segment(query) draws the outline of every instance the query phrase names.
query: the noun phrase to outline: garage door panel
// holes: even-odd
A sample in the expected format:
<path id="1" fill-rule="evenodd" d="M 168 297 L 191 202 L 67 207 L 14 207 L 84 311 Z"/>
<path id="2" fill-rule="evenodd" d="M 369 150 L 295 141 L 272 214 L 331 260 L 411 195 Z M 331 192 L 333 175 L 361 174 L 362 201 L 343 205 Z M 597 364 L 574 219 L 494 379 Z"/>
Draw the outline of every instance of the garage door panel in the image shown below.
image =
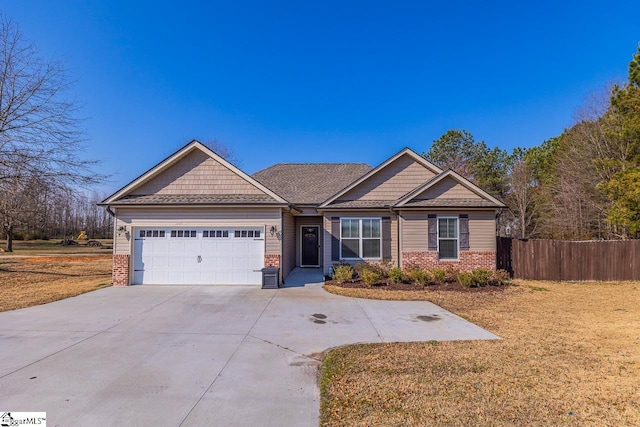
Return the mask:
<path id="1" fill-rule="evenodd" d="M 211 228 L 183 230 L 181 238 L 179 228 L 145 228 L 144 232 L 136 231 L 133 252 L 134 268 L 133 283 L 141 284 L 261 284 L 261 270 L 264 262 L 264 239 L 255 239 L 248 236 L 263 234 L 261 227 L 243 229 L 236 237 L 233 228 L 220 229 L 214 233 Z"/>

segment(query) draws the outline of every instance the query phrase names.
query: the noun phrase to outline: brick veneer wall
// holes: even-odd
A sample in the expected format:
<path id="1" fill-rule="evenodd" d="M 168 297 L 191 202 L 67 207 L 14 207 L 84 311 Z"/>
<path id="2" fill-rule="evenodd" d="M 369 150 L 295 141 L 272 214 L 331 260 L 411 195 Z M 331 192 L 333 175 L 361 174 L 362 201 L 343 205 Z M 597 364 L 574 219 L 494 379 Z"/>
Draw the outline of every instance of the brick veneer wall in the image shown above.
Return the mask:
<path id="1" fill-rule="evenodd" d="M 426 252 L 402 252 L 402 267 L 405 268 L 409 265 L 417 265 L 423 268 L 434 268 L 432 267 L 445 268 L 448 266 L 452 266 L 461 271 L 468 271 L 477 268 L 483 268 L 491 270 L 495 270 L 496 266 L 496 251 L 459 251 L 459 260 L 455 261 L 439 261 L 437 251 L 428 251 Z"/>
<path id="2" fill-rule="evenodd" d="M 114 286 L 129 286 L 129 262 L 130 256 L 126 254 L 114 254 L 113 257 L 112 278 L 112 282 Z"/>
<path id="3" fill-rule="evenodd" d="M 264 259 L 264 266 L 267 267 L 280 267 L 280 255 L 274 254 L 265 254 Z"/>

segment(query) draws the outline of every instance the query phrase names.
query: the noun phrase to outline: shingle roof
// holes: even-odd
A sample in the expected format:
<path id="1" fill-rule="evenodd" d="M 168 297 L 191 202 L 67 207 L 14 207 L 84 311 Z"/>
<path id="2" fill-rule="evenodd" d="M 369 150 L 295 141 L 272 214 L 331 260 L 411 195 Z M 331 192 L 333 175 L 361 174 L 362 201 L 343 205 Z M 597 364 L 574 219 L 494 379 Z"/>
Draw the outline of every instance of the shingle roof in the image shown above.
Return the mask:
<path id="1" fill-rule="evenodd" d="M 370 208 L 381 208 L 386 209 L 393 205 L 395 201 L 391 200 L 355 200 L 353 201 L 337 200 L 328 205 L 325 209 L 338 208 L 340 209 L 347 208 L 363 209 Z"/>
<path id="2" fill-rule="evenodd" d="M 453 207 L 457 208 L 478 207 L 502 207 L 488 200 L 478 198 L 476 199 L 445 199 L 437 198 L 435 199 L 415 199 L 403 205 L 402 208 L 419 207 Z"/>
<path id="3" fill-rule="evenodd" d="M 290 202 L 300 204 L 318 204 L 324 201 L 369 171 L 372 167 L 362 163 L 331 163 L 301 164 L 281 163 L 252 174 L 252 177 L 274 192 Z"/>
<path id="4" fill-rule="evenodd" d="M 204 205 L 215 204 L 217 205 L 224 204 L 282 204 L 266 194 L 262 195 L 248 194 L 223 194 L 217 195 L 213 194 L 199 195 L 192 195 L 186 194 L 184 195 L 134 195 L 126 196 L 112 203 L 112 205 L 181 205 L 185 204 L 194 205 L 200 204 Z"/>

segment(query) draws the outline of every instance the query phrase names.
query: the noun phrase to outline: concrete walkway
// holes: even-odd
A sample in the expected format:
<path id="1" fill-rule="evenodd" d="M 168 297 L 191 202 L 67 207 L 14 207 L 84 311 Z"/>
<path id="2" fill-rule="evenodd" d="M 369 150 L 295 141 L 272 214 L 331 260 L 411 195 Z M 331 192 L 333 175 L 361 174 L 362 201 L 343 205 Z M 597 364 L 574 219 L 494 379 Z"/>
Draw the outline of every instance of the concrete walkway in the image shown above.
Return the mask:
<path id="1" fill-rule="evenodd" d="M 109 426 L 114 425 L 164 426 L 316 426 L 318 422 L 319 392 L 316 382 L 320 353 L 327 348 L 350 343 L 441 340 L 497 339 L 494 335 L 428 302 L 402 302 L 353 299 L 327 293 L 322 288 L 322 273 L 316 269 L 297 269 L 287 279 L 287 287 L 276 290 L 264 290 L 250 286 L 142 286 L 105 289 L 49 304 L 0 314 L 0 411 L 46 411 L 49 425 Z"/>

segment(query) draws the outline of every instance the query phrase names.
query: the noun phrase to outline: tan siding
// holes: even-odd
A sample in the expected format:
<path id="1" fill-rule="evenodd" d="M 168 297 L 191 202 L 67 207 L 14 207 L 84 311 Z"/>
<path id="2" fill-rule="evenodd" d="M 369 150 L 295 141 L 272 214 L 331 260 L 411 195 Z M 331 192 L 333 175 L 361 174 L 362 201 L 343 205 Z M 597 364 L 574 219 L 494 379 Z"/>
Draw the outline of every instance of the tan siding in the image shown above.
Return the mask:
<path id="1" fill-rule="evenodd" d="M 324 235 L 322 228 L 323 228 L 323 222 L 322 217 L 318 216 L 314 217 L 296 216 L 295 218 L 296 222 L 296 240 L 295 244 L 296 250 L 296 266 L 301 265 L 301 226 L 307 225 L 311 225 L 318 226 L 319 228 L 318 238 L 320 247 L 319 254 L 319 262 L 321 266 L 323 263 Z"/>
<path id="2" fill-rule="evenodd" d="M 125 225 L 130 233 L 133 227 L 154 227 L 179 226 L 204 227 L 209 226 L 248 226 L 265 227 L 265 254 L 280 254 L 280 242 L 275 235 L 271 236 L 269 229 L 273 226 L 281 228 L 280 212 L 278 208 L 267 208 L 246 210 L 236 209 L 190 208 L 162 208 L 146 209 L 119 208 L 116 212 L 115 228 Z M 124 233 L 119 237 L 115 232 L 114 245 L 114 254 L 130 254 L 132 236 L 127 237 Z"/>
<path id="3" fill-rule="evenodd" d="M 332 265 L 331 254 L 332 239 L 331 232 L 331 217 L 352 218 L 362 218 L 377 217 L 375 218 L 387 217 L 391 217 L 391 242 L 392 262 L 396 265 L 398 265 L 398 249 L 399 245 L 398 240 L 398 217 L 394 214 L 388 211 L 369 212 L 349 211 L 341 212 L 325 213 L 323 219 L 324 226 L 325 230 L 324 235 L 324 248 L 323 253 L 325 274 L 328 274 L 329 269 Z"/>
<path id="4" fill-rule="evenodd" d="M 405 252 L 414 251 L 427 251 L 427 237 L 428 233 L 427 212 L 402 212 L 401 215 L 402 248 L 401 250 Z"/>
<path id="5" fill-rule="evenodd" d="M 340 197 L 340 200 L 395 200 L 406 194 L 434 177 L 434 173 L 418 163 L 408 155 L 404 155 L 375 174 L 344 195 Z"/>
<path id="6" fill-rule="evenodd" d="M 490 211 L 488 212 L 478 212 L 469 212 L 469 228 L 470 250 L 475 251 L 496 251 L 496 228 L 495 213 Z"/>
<path id="7" fill-rule="evenodd" d="M 428 212 L 424 211 L 420 212 L 404 211 L 401 215 L 402 242 L 403 246 L 402 251 L 406 252 L 417 251 L 428 251 L 428 245 L 427 237 L 428 233 L 428 223 L 427 214 L 431 213 L 443 216 L 456 216 L 462 213 L 468 213 L 469 217 L 469 229 L 470 251 L 482 251 L 495 250 L 496 246 L 495 229 L 495 213 L 491 211 L 436 211 Z"/>
<path id="8" fill-rule="evenodd" d="M 447 177 L 414 198 L 417 199 L 428 199 L 441 198 L 454 199 L 459 198 L 470 199 L 468 198 L 477 199 L 481 199 L 481 197 L 475 193 L 451 178 Z"/>
<path id="9" fill-rule="evenodd" d="M 296 265 L 296 253 L 295 244 L 296 240 L 295 223 L 295 219 L 291 213 L 283 213 L 283 225 L 282 244 L 283 248 L 282 261 L 282 271 L 283 277 L 286 277 Z"/>
<path id="10" fill-rule="evenodd" d="M 134 190 L 129 194 L 136 195 L 162 194 L 166 195 L 177 194 L 265 194 L 260 190 L 251 184 L 199 150 L 194 150 L 169 168 Z"/>

